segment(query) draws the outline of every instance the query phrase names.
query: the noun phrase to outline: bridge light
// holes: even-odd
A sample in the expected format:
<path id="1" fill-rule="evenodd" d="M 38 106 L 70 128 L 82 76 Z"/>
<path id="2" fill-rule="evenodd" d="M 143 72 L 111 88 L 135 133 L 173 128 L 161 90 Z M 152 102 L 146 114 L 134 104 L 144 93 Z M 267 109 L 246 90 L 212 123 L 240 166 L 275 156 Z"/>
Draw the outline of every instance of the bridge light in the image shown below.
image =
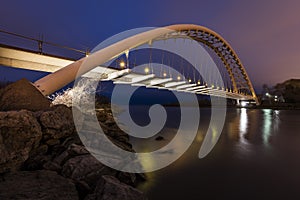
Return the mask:
<path id="1" fill-rule="evenodd" d="M 123 61 L 122 60 L 119 64 L 119 65 L 121 68 L 125 68 L 125 62 Z"/>
<path id="2" fill-rule="evenodd" d="M 150 72 L 148 71 L 150 71 L 148 67 L 147 66 L 144 70 L 144 71 L 146 74 Z"/>
<path id="3" fill-rule="evenodd" d="M 187 81 L 190 83 L 193 81 L 190 79 Z"/>
<path id="4" fill-rule="evenodd" d="M 246 107 L 248 103 L 244 101 L 241 101 L 240 105 L 243 107 Z"/>
<path id="5" fill-rule="evenodd" d="M 178 81 L 182 79 L 181 78 L 179 75 L 177 78 Z"/>
<path id="6" fill-rule="evenodd" d="M 199 85 L 202 83 L 199 81 L 196 83 Z"/>
<path id="7" fill-rule="evenodd" d="M 165 71 L 163 74 L 163 77 L 166 77 L 167 75 L 167 73 Z"/>

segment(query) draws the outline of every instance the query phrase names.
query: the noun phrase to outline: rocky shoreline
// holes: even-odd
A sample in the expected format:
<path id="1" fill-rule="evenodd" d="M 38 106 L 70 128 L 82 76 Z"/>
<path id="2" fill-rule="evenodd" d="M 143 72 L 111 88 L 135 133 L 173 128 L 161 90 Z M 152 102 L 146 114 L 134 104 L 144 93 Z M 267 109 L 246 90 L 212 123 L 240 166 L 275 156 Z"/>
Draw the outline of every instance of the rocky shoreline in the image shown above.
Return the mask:
<path id="1" fill-rule="evenodd" d="M 144 174 L 136 174 L 121 172 L 103 165 L 88 152 L 83 145 L 76 131 L 73 119 L 72 109 L 64 105 L 55 105 L 47 109 L 30 111 L 25 109 L 0 111 L 0 199 L 65 199 L 99 200 L 102 199 L 110 200 L 117 199 L 129 200 L 140 199 L 147 199 L 143 193 L 135 188 L 138 182 L 146 180 Z M 134 151 L 130 145 L 128 135 L 121 131 L 114 122 L 110 109 L 110 105 L 103 105 L 103 107 L 97 111 L 97 116 L 100 123 L 109 139 L 122 148 L 130 151 Z M 1 103 L 7 105 L 7 103 L 3 101 L 3 91 L 0 95 Z"/>

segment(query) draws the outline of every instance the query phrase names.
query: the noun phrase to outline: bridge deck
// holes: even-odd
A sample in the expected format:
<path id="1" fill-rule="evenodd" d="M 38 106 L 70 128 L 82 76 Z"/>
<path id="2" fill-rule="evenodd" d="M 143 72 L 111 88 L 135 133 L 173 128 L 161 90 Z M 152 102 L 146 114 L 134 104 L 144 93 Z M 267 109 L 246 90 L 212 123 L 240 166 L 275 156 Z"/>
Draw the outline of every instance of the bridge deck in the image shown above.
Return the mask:
<path id="1" fill-rule="evenodd" d="M 154 74 L 144 74 L 136 73 L 129 69 L 125 69 L 121 70 L 104 67 L 98 66 L 92 70 L 87 73 L 83 75 L 85 77 L 99 79 L 102 81 L 107 81 L 111 80 L 115 84 L 126 84 L 134 86 L 143 86 L 147 88 L 151 88 L 164 89 L 181 92 L 195 93 L 197 94 L 208 95 L 227 98 L 233 99 L 246 100 L 250 100 L 254 98 L 249 95 L 240 94 L 220 89 L 209 87 L 205 85 L 198 85 L 194 83 L 190 83 L 184 80 L 182 81 L 178 81 L 168 77 L 158 77 Z"/>
<path id="2" fill-rule="evenodd" d="M 31 70 L 41 71 L 48 72 L 54 72 L 74 62 L 75 61 L 73 61 L 69 59 L 56 57 L 54 56 L 37 54 L 36 52 L 32 52 L 32 51 L 15 48 L 2 45 L 0 45 L 0 65 Z"/>
<path id="3" fill-rule="evenodd" d="M 154 74 L 143 74 L 135 73 L 129 69 L 125 69 L 121 70 L 107 67 L 99 66 L 84 74 L 83 77 L 98 79 L 102 81 L 107 81 L 111 80 L 115 84 L 126 84 L 134 86 L 145 86 L 146 88 L 150 88 L 165 89 L 175 91 L 192 93 L 215 96 L 233 99 L 246 100 L 250 100 L 254 98 L 252 96 L 235 93 L 202 85 L 198 85 L 194 83 L 189 83 L 185 80 L 181 81 L 176 81 L 171 78 L 167 77 L 158 77 Z M 32 70 L 48 72 L 52 73 L 74 62 L 74 61 L 68 59 L 60 58 L 48 55 L 43 55 L 28 51 L 1 46 L 0 47 L 0 65 Z"/>

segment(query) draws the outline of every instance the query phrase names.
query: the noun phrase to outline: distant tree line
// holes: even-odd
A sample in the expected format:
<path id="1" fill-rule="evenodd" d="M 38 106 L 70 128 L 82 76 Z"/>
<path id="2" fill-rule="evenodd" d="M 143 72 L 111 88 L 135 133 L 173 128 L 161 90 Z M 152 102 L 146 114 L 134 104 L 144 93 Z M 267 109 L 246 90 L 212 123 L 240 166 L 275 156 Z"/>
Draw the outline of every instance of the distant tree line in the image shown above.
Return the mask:
<path id="1" fill-rule="evenodd" d="M 263 86 L 262 101 L 266 103 L 266 102 L 271 103 L 271 102 L 276 103 L 278 100 L 278 102 L 291 103 L 295 103 L 299 104 L 300 102 L 300 79 L 291 79 L 275 85 L 275 86 L 270 88 L 265 83 Z"/>

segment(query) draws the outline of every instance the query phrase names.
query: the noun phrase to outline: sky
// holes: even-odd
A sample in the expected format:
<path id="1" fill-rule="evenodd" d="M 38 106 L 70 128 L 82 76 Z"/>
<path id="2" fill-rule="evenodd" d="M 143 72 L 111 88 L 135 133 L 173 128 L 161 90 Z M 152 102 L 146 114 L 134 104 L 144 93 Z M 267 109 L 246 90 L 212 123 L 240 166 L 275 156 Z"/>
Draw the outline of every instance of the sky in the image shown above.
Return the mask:
<path id="1" fill-rule="evenodd" d="M 300 1 L 294 0 L 246 0 L 242 1 L 238 0 L 212 0 L 208 1 L 196 0 L 135 0 L 120 1 L 108 0 L 70 1 L 64 0 L 42 0 L 2 0 L 0 10 L 0 29 L 36 38 L 43 35 L 45 41 L 56 43 L 81 49 L 87 48 L 92 49 L 99 43 L 109 37 L 126 30 L 141 27 L 152 27 L 183 23 L 203 25 L 215 31 L 228 41 L 237 53 L 245 67 L 255 88 L 260 89 L 264 83 L 272 85 L 291 78 L 300 78 L 300 47 L 299 43 L 300 27 Z M 0 77 L 5 77 L 9 72 L 2 70 Z"/>

